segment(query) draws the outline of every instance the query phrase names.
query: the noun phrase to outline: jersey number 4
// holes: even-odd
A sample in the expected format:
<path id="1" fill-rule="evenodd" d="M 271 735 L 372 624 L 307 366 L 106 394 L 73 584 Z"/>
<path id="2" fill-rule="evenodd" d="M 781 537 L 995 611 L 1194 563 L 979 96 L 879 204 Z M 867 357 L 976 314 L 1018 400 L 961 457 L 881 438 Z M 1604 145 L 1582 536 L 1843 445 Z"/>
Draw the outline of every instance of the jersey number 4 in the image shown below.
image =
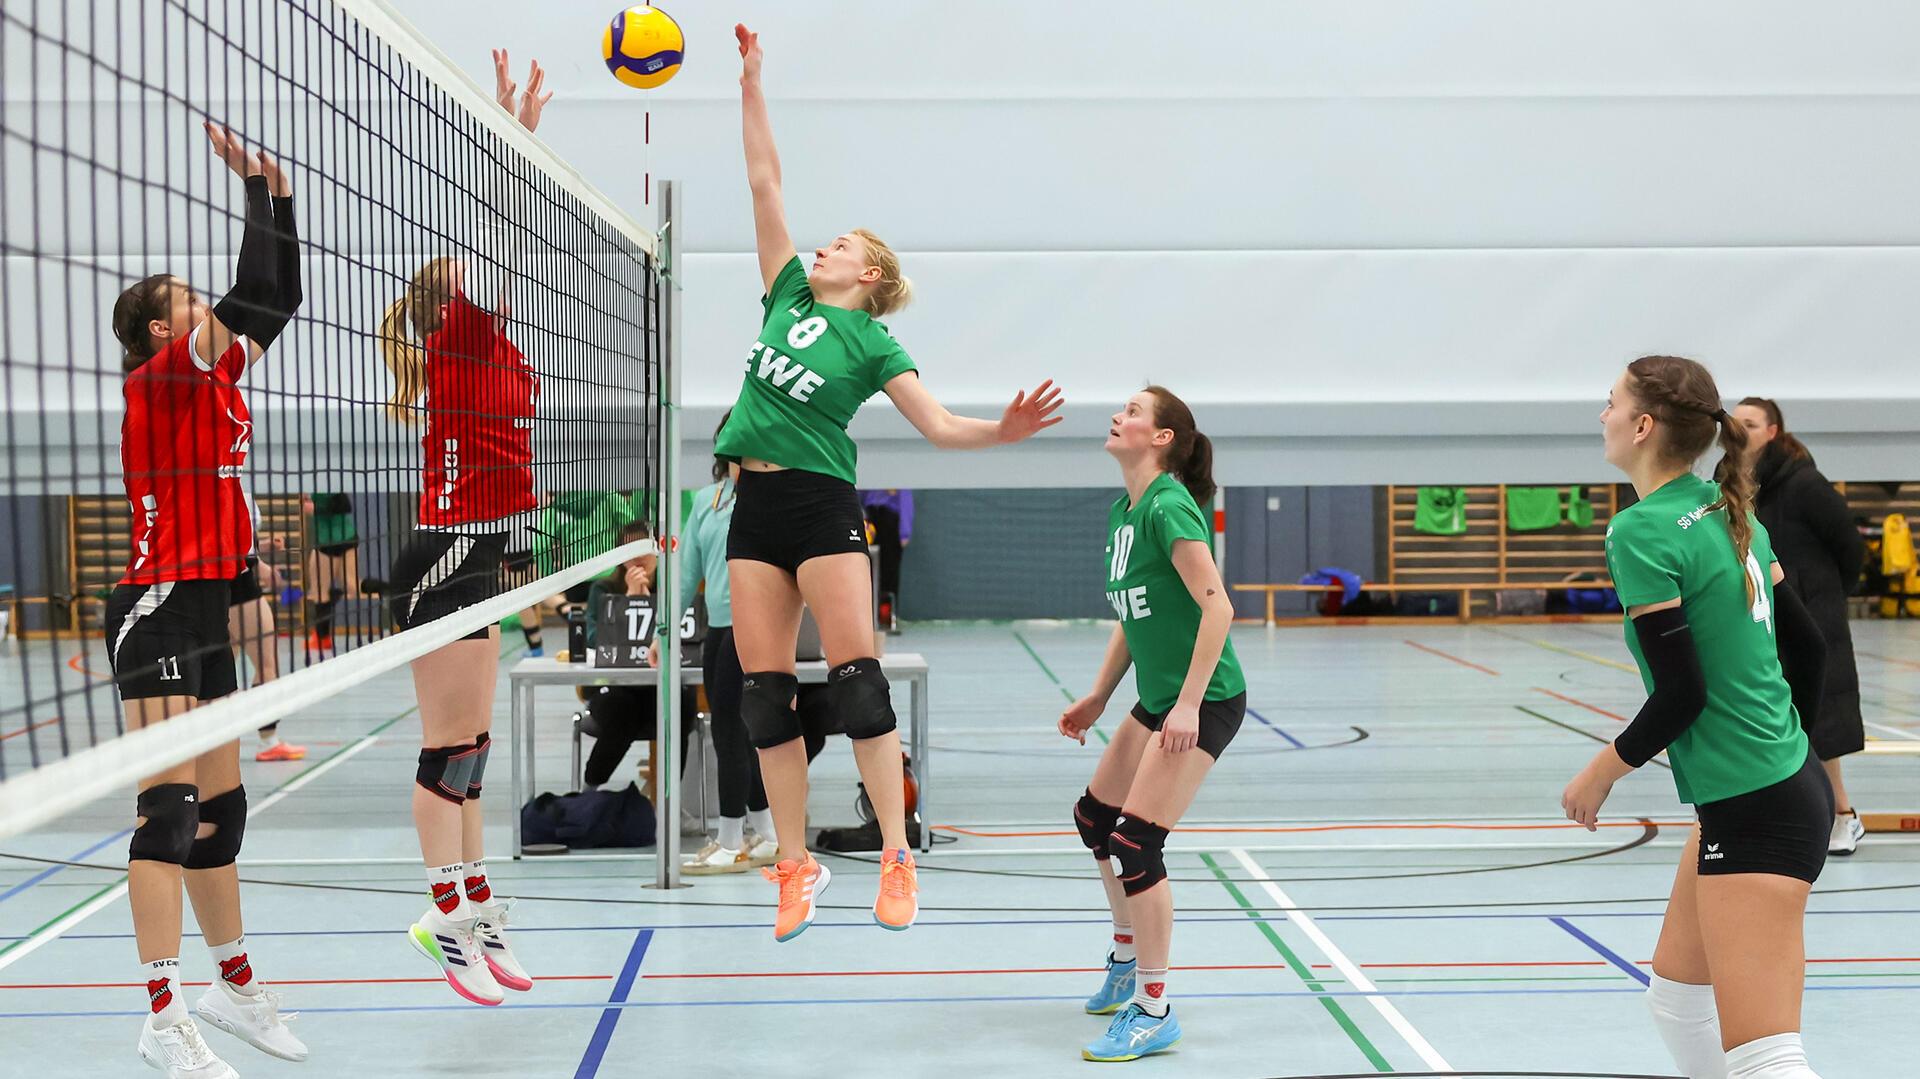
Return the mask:
<path id="1" fill-rule="evenodd" d="M 1771 606 L 1769 601 L 1768 582 L 1755 555 L 1749 551 L 1746 560 L 1746 569 L 1752 583 L 1754 599 L 1751 611 L 1753 621 L 1766 624 L 1770 637 L 1774 632 Z"/>

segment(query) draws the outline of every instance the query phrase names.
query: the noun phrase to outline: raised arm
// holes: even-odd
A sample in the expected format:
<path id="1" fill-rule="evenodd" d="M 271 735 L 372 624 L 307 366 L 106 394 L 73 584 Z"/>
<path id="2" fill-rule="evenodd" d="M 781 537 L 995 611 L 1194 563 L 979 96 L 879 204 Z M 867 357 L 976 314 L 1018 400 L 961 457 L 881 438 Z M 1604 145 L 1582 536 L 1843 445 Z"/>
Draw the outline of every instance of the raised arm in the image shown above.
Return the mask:
<path id="1" fill-rule="evenodd" d="M 780 272 L 796 255 L 785 217 L 780 165 L 760 80 L 762 54 L 757 35 L 737 23 L 736 34 L 743 63 L 741 79 L 743 139 L 748 178 L 753 201 L 757 251 L 764 289 L 770 292 Z"/>
<path id="2" fill-rule="evenodd" d="M 496 174 L 489 187 L 481 191 L 482 208 L 475 227 L 475 258 L 466 261 L 462 288 L 469 300 L 504 318 L 511 316 L 514 278 L 512 250 L 512 225 L 523 218 L 519 186 L 503 174 Z M 494 63 L 497 103 L 531 132 L 537 130 L 544 108 L 554 94 L 544 90 L 545 71 L 537 61 L 532 62 L 527 84 L 523 92 L 510 75 L 508 50 L 496 49 L 491 51 Z"/>
<path id="3" fill-rule="evenodd" d="M 250 154 L 236 135 L 209 122 L 204 126 L 215 154 L 243 181 L 246 199 L 245 225 L 236 264 L 234 285 L 213 309 L 203 332 L 195 338 L 195 351 L 202 362 L 211 366 L 239 338 L 246 338 L 249 367 L 271 345 L 304 299 L 299 279 L 299 251 L 289 180 L 277 162 L 263 151 Z"/>
<path id="4" fill-rule="evenodd" d="M 925 388 L 917 374 L 912 372 L 895 376 L 882 387 L 904 417 L 932 444 L 942 449 L 975 449 L 1022 441 L 1063 420 L 1056 413 L 1063 403 L 1061 392 L 1047 379 L 1030 393 L 1018 392 L 999 421 L 956 416 L 949 411 Z"/>

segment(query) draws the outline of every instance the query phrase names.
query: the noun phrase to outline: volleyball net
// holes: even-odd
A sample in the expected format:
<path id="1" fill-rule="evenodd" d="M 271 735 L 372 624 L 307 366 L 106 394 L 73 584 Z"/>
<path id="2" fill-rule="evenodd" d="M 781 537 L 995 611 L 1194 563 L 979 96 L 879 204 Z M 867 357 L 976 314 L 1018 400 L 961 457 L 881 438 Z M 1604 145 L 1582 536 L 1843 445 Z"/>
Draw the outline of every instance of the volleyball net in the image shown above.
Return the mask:
<path id="1" fill-rule="evenodd" d="M 639 547 L 620 544 L 624 525 L 638 519 L 661 533 L 665 291 L 659 237 L 584 181 L 484 87 L 377 0 L 10 0 L 0 12 L 0 273 L 0 378 L 6 397 L 0 596 L 10 624 L 0 660 L 0 836 L 16 833 L 262 726 L 608 571 Z M 128 733 L 108 638 L 116 586 L 142 575 L 216 579 L 231 569 L 217 538 L 243 520 L 251 575 L 230 596 L 238 640 L 194 644 L 184 662 L 239 645 L 238 693 Z M 505 564 L 484 601 L 397 633 L 389 604 L 395 554 L 418 527 L 480 521 L 508 534 Z M 196 299 L 265 352 L 198 342 Z M 511 55 L 510 73 L 524 94 L 530 57 Z"/>

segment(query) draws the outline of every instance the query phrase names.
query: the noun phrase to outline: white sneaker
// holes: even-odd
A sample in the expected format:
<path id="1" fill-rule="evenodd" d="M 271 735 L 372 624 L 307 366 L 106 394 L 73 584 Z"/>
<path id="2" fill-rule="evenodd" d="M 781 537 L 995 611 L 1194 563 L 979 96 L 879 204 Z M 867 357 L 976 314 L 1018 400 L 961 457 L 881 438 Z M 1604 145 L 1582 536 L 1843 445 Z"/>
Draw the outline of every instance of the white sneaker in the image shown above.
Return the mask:
<path id="1" fill-rule="evenodd" d="M 504 993 L 485 959 L 475 933 L 476 920 L 450 922 L 435 909 L 431 909 L 410 927 L 409 938 L 414 948 L 438 966 L 449 985 L 457 994 L 471 1002 L 485 1006 L 497 1006 L 504 1000 Z"/>
<path id="2" fill-rule="evenodd" d="M 143 1025 L 138 1047 L 139 1056 L 150 1066 L 163 1071 L 171 1079 L 238 1079 L 237 1072 L 215 1055 L 206 1044 L 193 1020 L 189 1017 L 171 1026 L 155 1028 L 150 1017 Z"/>
<path id="3" fill-rule="evenodd" d="M 700 851 L 683 862 L 682 872 L 689 875 L 706 875 L 744 873 L 750 866 L 745 852 L 724 847 L 716 841 L 708 841 Z"/>
<path id="4" fill-rule="evenodd" d="M 533 988 L 533 980 L 517 959 L 506 938 L 507 914 L 514 902 L 511 898 L 493 902 L 474 904 L 476 911 L 475 935 L 490 971 L 500 986 L 519 992 L 527 992 Z"/>
<path id="5" fill-rule="evenodd" d="M 749 866 L 757 868 L 774 864 L 778 861 L 778 846 L 775 840 L 761 836 L 752 829 L 747 829 L 744 834 L 744 847 Z"/>
<path id="6" fill-rule="evenodd" d="M 1830 855 L 1845 857 L 1854 854 L 1860 841 L 1864 838 L 1866 831 L 1858 816 L 1857 811 L 1851 811 L 1847 814 L 1836 816 L 1834 822 L 1830 838 L 1828 851 Z"/>
<path id="7" fill-rule="evenodd" d="M 239 1038 L 265 1053 L 288 1061 L 299 1062 L 308 1059 L 308 1049 L 287 1027 L 286 1022 L 298 1017 L 298 1012 L 280 1013 L 280 995 L 263 987 L 252 997 L 236 993 L 217 980 L 195 1005 L 200 1018 L 213 1027 Z"/>

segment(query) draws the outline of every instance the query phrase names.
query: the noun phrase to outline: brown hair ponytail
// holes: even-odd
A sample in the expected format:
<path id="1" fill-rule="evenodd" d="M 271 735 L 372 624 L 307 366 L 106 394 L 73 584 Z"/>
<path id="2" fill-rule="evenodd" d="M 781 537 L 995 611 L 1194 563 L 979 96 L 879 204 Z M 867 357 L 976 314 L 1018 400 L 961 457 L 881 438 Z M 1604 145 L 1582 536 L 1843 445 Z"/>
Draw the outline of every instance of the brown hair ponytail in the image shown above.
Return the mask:
<path id="1" fill-rule="evenodd" d="M 149 275 L 125 289 L 116 300 L 111 317 L 111 330 L 124 349 L 123 372 L 132 373 L 156 353 L 149 327 L 149 322 L 168 319 L 172 296 L 169 287 L 175 279 L 168 273 Z"/>
<path id="2" fill-rule="evenodd" d="M 1630 389 L 1637 404 L 1654 418 L 1665 434 L 1661 448 L 1666 460 L 1689 468 L 1716 440 L 1728 463 L 1720 478 L 1721 497 L 1707 509 L 1726 511 L 1726 525 L 1747 585 L 1749 602 L 1755 599 L 1755 581 L 1744 573 L 1753 535 L 1751 516 L 1756 490 L 1751 461 L 1747 453 L 1749 439 L 1745 427 L 1725 411 L 1711 373 L 1695 360 L 1668 356 L 1642 357 L 1629 365 Z"/>
<path id="3" fill-rule="evenodd" d="M 1144 390 L 1155 398 L 1154 423 L 1159 428 L 1171 430 L 1175 436 L 1163 459 L 1165 469 L 1181 481 L 1197 504 L 1204 509 L 1210 505 L 1217 488 L 1212 475 L 1213 451 L 1210 439 L 1198 430 L 1190 408 L 1177 396 L 1163 386 L 1151 385 Z"/>

